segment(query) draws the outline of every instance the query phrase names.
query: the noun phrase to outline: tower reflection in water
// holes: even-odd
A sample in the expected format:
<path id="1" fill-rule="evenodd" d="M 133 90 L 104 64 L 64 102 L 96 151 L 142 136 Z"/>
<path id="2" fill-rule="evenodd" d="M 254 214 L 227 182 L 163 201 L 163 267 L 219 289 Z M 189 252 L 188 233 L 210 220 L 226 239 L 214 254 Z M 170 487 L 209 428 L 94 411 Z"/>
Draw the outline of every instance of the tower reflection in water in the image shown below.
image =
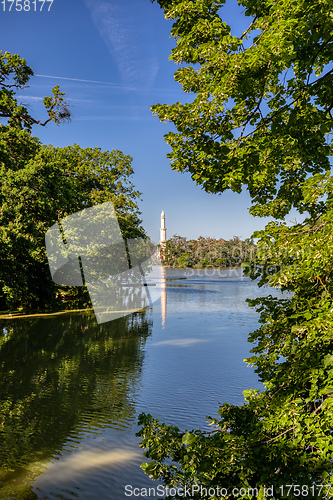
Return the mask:
<path id="1" fill-rule="evenodd" d="M 152 271 L 146 276 L 146 280 L 150 297 L 151 305 L 161 299 L 161 320 L 162 326 L 164 329 L 166 318 L 167 305 L 166 284 L 166 269 L 161 265 L 153 266 Z"/>
<path id="2" fill-rule="evenodd" d="M 166 269 L 162 266 L 160 267 L 161 279 L 160 283 L 161 291 L 161 319 L 162 327 L 164 330 L 166 318 L 167 304 L 166 283 Z"/>

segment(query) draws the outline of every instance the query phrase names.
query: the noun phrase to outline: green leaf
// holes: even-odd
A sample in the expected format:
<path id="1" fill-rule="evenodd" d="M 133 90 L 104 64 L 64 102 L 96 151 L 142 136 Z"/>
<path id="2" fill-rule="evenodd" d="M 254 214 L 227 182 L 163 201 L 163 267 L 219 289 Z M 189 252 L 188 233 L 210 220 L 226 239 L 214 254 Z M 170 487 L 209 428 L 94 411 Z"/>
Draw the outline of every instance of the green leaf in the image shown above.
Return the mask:
<path id="1" fill-rule="evenodd" d="M 197 440 L 197 436 L 194 435 L 188 432 L 187 432 L 183 435 L 182 439 L 182 443 L 186 445 L 190 445 L 194 444 Z"/>
<path id="2" fill-rule="evenodd" d="M 327 354 L 323 359 L 323 364 L 325 368 L 329 365 L 333 364 L 333 355 L 329 354 Z"/>

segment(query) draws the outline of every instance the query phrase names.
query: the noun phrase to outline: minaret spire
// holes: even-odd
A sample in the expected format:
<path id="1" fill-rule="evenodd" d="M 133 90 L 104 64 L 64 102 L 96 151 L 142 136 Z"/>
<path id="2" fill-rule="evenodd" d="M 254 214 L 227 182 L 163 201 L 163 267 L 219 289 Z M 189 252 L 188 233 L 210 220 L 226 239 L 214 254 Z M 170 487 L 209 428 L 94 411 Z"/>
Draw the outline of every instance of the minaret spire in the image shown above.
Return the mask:
<path id="1" fill-rule="evenodd" d="M 165 244 L 166 242 L 166 234 L 165 219 L 165 215 L 164 210 L 162 210 L 161 215 L 161 220 L 160 237 L 160 244 Z"/>

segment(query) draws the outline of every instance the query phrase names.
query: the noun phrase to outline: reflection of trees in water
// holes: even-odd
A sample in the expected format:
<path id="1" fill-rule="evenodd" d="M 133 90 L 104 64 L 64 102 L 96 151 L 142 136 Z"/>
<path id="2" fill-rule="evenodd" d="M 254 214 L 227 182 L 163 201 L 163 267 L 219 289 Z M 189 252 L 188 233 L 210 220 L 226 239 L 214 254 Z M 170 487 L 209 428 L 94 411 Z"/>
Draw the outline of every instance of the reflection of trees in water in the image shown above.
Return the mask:
<path id="1" fill-rule="evenodd" d="M 0 320 L 0 363 L 1 369 L 0 392 L 0 471 L 0 487 L 4 485 L 6 473 L 26 467 L 31 463 L 49 459 L 61 446 L 69 434 L 73 435 L 78 425 L 83 423 L 87 430 L 91 427 L 102 427 L 118 422 L 132 420 L 135 414 L 133 399 L 139 378 L 144 355 L 143 348 L 146 338 L 151 332 L 151 323 L 144 312 L 140 312 L 98 326 L 93 315 L 74 315 L 67 317 L 43 319 Z"/>

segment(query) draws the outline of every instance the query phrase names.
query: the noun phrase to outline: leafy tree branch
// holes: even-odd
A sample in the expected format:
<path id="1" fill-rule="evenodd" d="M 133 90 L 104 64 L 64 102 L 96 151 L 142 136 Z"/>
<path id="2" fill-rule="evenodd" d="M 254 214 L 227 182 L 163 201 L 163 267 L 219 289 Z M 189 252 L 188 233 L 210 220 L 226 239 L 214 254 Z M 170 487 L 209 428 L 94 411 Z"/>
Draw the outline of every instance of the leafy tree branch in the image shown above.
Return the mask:
<path id="1" fill-rule="evenodd" d="M 35 124 L 46 126 L 51 120 L 58 124 L 63 122 L 70 121 L 70 113 L 68 105 L 63 97 L 65 94 L 59 90 L 59 86 L 53 87 L 52 92 L 53 96 L 44 98 L 43 102 L 48 114 L 48 119 L 44 120 L 38 120 L 31 116 L 26 107 L 20 105 L 15 97 L 16 92 L 25 88 L 30 78 L 34 74 L 32 69 L 27 65 L 26 61 L 17 54 L 13 55 L 7 52 L 0 51 L 0 118 L 8 118 L 8 125 L 29 129 Z"/>

